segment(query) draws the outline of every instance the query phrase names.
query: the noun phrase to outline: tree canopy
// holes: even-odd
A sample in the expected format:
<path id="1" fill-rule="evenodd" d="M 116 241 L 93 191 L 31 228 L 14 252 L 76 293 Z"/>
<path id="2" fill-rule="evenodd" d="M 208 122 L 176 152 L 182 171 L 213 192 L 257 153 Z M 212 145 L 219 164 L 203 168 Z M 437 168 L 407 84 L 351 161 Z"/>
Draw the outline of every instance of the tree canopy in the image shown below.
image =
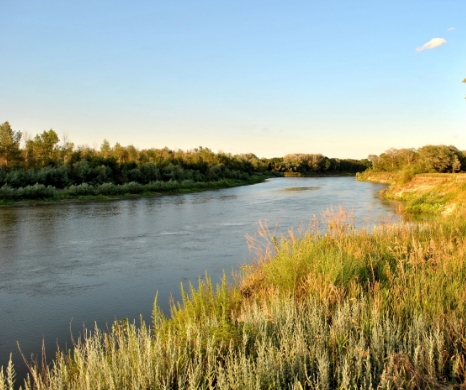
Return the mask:
<path id="1" fill-rule="evenodd" d="M 396 171 L 404 169 L 409 169 L 414 173 L 431 172 L 458 172 L 462 169 L 466 169 L 466 151 L 461 151 L 454 146 L 438 145 L 427 145 L 417 149 L 413 148 L 401 149 L 390 148 L 380 155 L 370 155 L 368 158 L 371 163 L 372 169 L 382 171 Z"/>
<path id="2" fill-rule="evenodd" d="M 272 159 L 260 158 L 253 153 L 234 155 L 220 151 L 216 154 L 210 149 L 202 146 L 189 150 L 173 150 L 167 147 L 140 149 L 133 145 L 124 146 L 117 141 L 113 146 L 105 138 L 100 148 L 91 148 L 85 145 L 75 146 L 65 134 L 61 142 L 56 132 L 51 129 L 31 137 L 26 137 L 21 148 L 21 132 L 12 130 L 7 121 L 0 126 L 0 187 L 6 185 L 15 189 L 28 186 L 41 185 L 51 186 L 61 189 L 78 184 L 101 185 L 107 184 L 120 185 L 134 182 L 144 185 L 157 181 L 166 182 L 172 180 L 180 182 L 187 180 L 198 182 L 231 179 L 246 180 L 252 173 L 275 172 L 278 176 L 287 173 L 294 175 L 320 173 L 363 172 L 368 166 L 369 161 L 329 158 L 321 154 L 292 154 Z"/>
<path id="3" fill-rule="evenodd" d="M 10 126 L 9 122 L 5 122 L 0 125 L 0 158 L 3 159 L 4 163 L 7 167 L 13 163 L 20 158 L 20 143 L 22 135 L 21 131 L 14 131 Z"/>

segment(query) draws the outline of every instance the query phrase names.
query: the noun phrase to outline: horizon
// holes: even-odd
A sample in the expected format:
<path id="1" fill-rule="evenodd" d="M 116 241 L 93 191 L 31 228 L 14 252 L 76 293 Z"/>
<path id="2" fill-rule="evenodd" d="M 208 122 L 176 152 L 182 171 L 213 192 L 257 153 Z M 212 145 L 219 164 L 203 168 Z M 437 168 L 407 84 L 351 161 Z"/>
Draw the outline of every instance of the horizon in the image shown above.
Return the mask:
<path id="1" fill-rule="evenodd" d="M 360 1 L 350 4 L 341 0 L 323 4 L 272 2 L 259 1 L 252 4 L 243 1 L 216 3 L 210 1 L 170 3 L 137 1 L 132 3 L 83 1 L 78 4 L 49 1 L 38 3 L 29 0 L 0 4 L 4 20 L 4 36 L 0 46 L 7 55 L 3 62 L 0 122 L 8 121 L 14 129 L 34 135 L 53 128 L 62 140 L 64 132 L 75 145 L 101 145 L 104 139 L 144 149 L 149 147 L 187 150 L 202 146 L 232 154 L 253 153 L 260 157 L 271 158 L 293 153 L 322 154 L 329 157 L 364 159 L 370 154 L 380 154 L 390 148 L 418 148 L 427 144 L 446 144 L 466 150 L 466 124 L 465 87 L 466 34 L 463 27 L 466 5 L 455 1 L 433 2 L 380 2 Z"/>

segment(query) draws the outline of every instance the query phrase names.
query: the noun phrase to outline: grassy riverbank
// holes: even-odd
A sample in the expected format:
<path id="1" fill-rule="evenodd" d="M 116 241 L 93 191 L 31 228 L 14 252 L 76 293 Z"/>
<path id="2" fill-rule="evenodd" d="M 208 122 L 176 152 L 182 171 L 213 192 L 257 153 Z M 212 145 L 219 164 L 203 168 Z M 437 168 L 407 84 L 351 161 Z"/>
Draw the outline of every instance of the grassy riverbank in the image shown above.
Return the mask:
<path id="1" fill-rule="evenodd" d="M 395 173 L 391 172 L 379 172 L 367 171 L 358 175 L 358 180 L 385 183 L 390 185 L 389 189 L 382 192 L 382 196 L 389 200 L 394 200 L 403 202 L 403 207 L 406 212 L 411 213 L 419 213 L 440 214 L 445 215 L 457 213 L 461 214 L 465 217 L 466 207 L 466 173 L 457 174 L 445 173 L 421 174 L 413 175 L 405 171 Z"/>
<path id="2" fill-rule="evenodd" d="M 320 221 L 314 220 L 305 232 L 289 232 L 288 237 L 276 238 L 264 226 L 257 239 L 249 238 L 249 244 L 257 259 L 253 264 L 244 266 L 232 286 L 225 281 L 215 288 L 209 279 L 183 294 L 182 303 L 172 307 L 171 319 L 166 318 L 155 303 L 151 328 L 143 322 L 137 326 L 126 321 L 116 322 L 109 332 L 89 332 L 77 344 L 72 352 L 59 352 L 46 368 L 31 365 L 32 378 L 25 389 L 119 389 L 123 388 L 142 389 L 337 389 L 460 388 L 466 381 L 466 262 L 466 218 L 450 215 L 432 223 L 392 224 L 388 221 L 366 222 L 363 228 L 357 228 L 350 213 L 340 209 L 337 213 L 326 211 Z M 0 390 L 7 389 L 7 379 L 1 377 Z"/>
<path id="3" fill-rule="evenodd" d="M 0 188 L 0 205 L 22 205 L 37 204 L 37 202 L 48 202 L 72 200 L 81 200 L 110 199 L 130 197 L 193 192 L 255 184 L 262 182 L 269 178 L 278 176 L 275 174 L 265 174 L 257 173 L 244 179 L 223 179 L 215 181 L 200 182 L 196 182 L 192 180 L 182 180 L 184 181 L 171 180 L 167 182 L 161 181 L 157 181 L 146 184 L 142 184 L 133 182 L 121 185 L 117 185 L 110 183 L 95 186 L 86 184 L 71 186 L 64 189 L 58 189 L 52 186 L 46 186 L 38 184 L 31 186 L 23 187 L 16 189 L 6 186 Z"/>

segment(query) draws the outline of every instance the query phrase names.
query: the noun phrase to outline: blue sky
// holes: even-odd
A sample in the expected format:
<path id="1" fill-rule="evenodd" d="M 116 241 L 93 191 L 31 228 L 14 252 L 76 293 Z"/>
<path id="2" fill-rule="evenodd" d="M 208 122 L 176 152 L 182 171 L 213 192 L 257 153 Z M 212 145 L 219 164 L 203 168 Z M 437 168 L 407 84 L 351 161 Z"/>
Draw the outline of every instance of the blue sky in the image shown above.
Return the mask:
<path id="1" fill-rule="evenodd" d="M 253 152 L 262 157 L 282 156 L 288 153 L 322 153 L 329 157 L 364 158 L 369 154 L 378 154 L 391 147 L 419 147 L 426 144 L 451 144 L 466 150 L 466 84 L 460 83 L 466 76 L 466 1 L 393 0 L 389 1 L 202 1 L 46 1 L 0 0 L 1 29 L 0 49 L 3 54 L 0 64 L 0 122 L 8 120 L 13 128 L 32 135 L 53 128 L 61 138 L 65 132 L 75 144 L 101 145 L 103 139 L 143 147 L 193 148 L 200 145 L 233 153 Z M 434 37 L 447 41 L 434 48 L 416 51 Z"/>

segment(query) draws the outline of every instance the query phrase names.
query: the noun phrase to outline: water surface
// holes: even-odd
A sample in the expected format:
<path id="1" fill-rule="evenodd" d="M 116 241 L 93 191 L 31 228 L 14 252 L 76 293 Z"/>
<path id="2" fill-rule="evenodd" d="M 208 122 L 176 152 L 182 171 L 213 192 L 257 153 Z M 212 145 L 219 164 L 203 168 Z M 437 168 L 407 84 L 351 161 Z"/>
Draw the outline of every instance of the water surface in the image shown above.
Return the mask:
<path id="1" fill-rule="evenodd" d="M 196 193 L 123 200 L 64 203 L 25 207 L 0 208 L 0 365 L 5 366 L 11 351 L 22 376 L 21 361 L 16 344 L 18 340 L 26 356 L 39 353 L 43 339 L 49 356 L 53 357 L 57 342 L 61 345 L 70 344 L 70 328 L 76 337 L 84 326 L 92 328 L 96 321 L 100 328 L 111 324 L 117 318 L 138 319 L 140 314 L 149 321 L 155 293 L 159 291 L 159 303 L 167 313 L 170 294 L 179 299 L 180 282 L 195 281 L 207 271 L 214 282 L 218 281 L 223 269 L 229 272 L 249 260 L 245 234 L 254 235 L 259 226 L 259 220 L 265 220 L 273 228 L 279 220 L 279 229 L 284 231 L 303 222 L 307 224 L 311 218 L 332 205 L 353 208 L 359 219 L 371 211 L 374 216 L 393 214 L 394 205 L 380 199 L 377 195 L 384 185 L 356 181 L 352 178 L 275 178 L 256 185 Z"/>

